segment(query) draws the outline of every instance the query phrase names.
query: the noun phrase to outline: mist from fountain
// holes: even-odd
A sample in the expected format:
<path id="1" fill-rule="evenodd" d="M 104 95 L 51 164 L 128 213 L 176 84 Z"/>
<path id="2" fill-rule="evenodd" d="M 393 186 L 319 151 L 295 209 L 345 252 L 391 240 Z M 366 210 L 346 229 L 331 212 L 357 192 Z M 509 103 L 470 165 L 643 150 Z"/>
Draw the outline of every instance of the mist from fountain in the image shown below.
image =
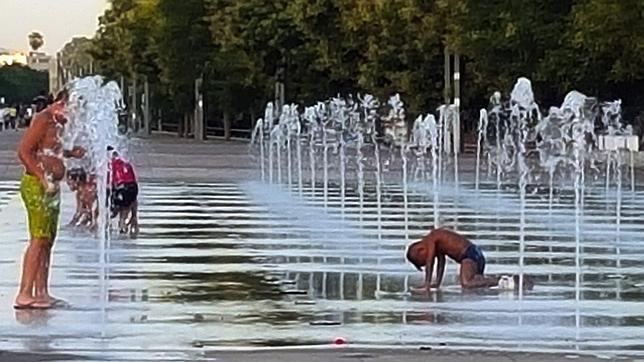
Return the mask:
<path id="1" fill-rule="evenodd" d="M 97 222 L 100 247 L 99 264 L 100 293 L 99 292 L 103 323 L 105 323 L 108 299 L 107 286 L 108 281 L 107 268 L 109 263 L 110 235 L 109 231 L 110 213 L 110 204 L 106 191 L 111 187 L 108 176 L 111 155 L 106 151 L 108 146 L 114 147 L 124 159 L 128 156 L 125 139 L 118 134 L 118 110 L 124 106 L 121 92 L 116 82 L 105 82 L 101 75 L 75 79 L 66 86 L 69 90 L 69 100 L 66 107 L 68 121 L 63 136 L 63 144 L 66 149 L 70 149 L 74 146 L 80 146 L 86 149 L 85 164 L 87 173 L 96 177 L 99 214 Z"/>
<path id="2" fill-rule="evenodd" d="M 525 78 L 519 78 L 511 93 L 511 106 L 510 121 L 513 123 L 510 128 L 517 133 L 513 135 L 516 140 L 516 153 L 519 172 L 520 211 L 519 256 L 519 299 L 521 300 L 523 296 L 524 274 L 525 234 L 525 220 L 526 190 L 529 180 L 530 169 L 527 163 L 528 154 L 527 143 L 536 139 L 536 134 L 534 131 L 534 124 L 539 122 L 541 117 L 538 110 L 538 106 L 535 102 L 533 93 L 530 81 Z"/>
<path id="3" fill-rule="evenodd" d="M 453 208 L 458 199 L 464 200 L 464 204 L 477 210 L 490 210 L 499 214 L 499 210 L 519 211 L 518 253 L 519 299 L 523 298 L 523 278 L 525 262 L 527 190 L 532 187 L 534 192 L 543 187 L 548 187 L 547 202 L 548 212 L 546 216 L 530 215 L 531 220 L 548 225 L 552 223 L 556 190 L 571 188 L 575 191 L 575 255 L 577 269 L 576 294 L 581 294 L 581 255 L 584 197 L 588 174 L 595 175 L 597 170 L 596 164 L 602 155 L 591 146 L 598 140 L 593 125 L 598 116 L 595 100 L 578 92 L 570 92 L 560 107 L 551 107 L 543 117 L 528 79 L 519 78 L 507 101 L 503 101 L 500 92 L 495 92 L 490 99 L 490 108 L 479 113 L 475 177 L 472 192 L 466 188 L 459 191 L 460 184 L 457 156 L 453 159 L 454 185 L 442 182 L 442 171 L 449 162 L 444 162 L 443 137 L 452 131 L 456 115 L 454 106 L 442 106 L 438 108 L 438 122 L 433 115 L 417 116 L 408 134 L 404 105 L 399 95 L 394 95 L 381 107 L 373 96 L 336 98 L 304 108 L 303 117 L 292 115 L 290 123 L 302 122 L 301 128 L 306 130 L 311 194 L 315 199 L 316 169 L 323 166 L 323 205 L 330 214 L 338 211 L 343 215 L 348 207 L 351 190 L 347 185 L 355 175 L 357 202 L 357 227 L 362 228 L 367 186 L 372 181 L 375 185 L 375 198 L 378 241 L 381 237 L 383 217 L 382 191 L 388 184 L 402 187 L 402 222 L 405 232 L 405 240 L 409 239 L 410 207 L 410 193 L 427 192 L 428 184 L 423 189 L 416 186 L 428 183 L 430 167 L 432 181 L 433 227 L 440 227 L 440 198 L 452 197 Z M 618 102 L 603 103 L 604 128 L 613 133 L 626 132 L 615 118 L 621 111 Z M 496 200 L 482 194 L 480 188 L 485 176 L 481 169 L 482 160 L 487 155 L 487 179 L 496 179 Z M 518 203 L 499 195 L 503 184 L 518 186 Z M 330 190 L 339 181 L 339 211 L 331 200 Z M 280 135 L 271 133 L 269 144 Z M 385 155 L 385 162 L 381 164 L 381 150 Z M 323 165 L 316 167 L 318 155 Z M 431 166 L 426 165 L 431 152 Z M 559 211 L 555 217 L 565 219 Z M 613 156 L 618 157 L 621 153 L 616 151 Z M 373 153 L 364 151 L 368 146 Z M 616 160 L 606 166 L 613 167 Z M 298 163 L 298 170 L 305 169 Z M 454 227 L 459 224 L 456 217 Z M 490 207 L 490 202 L 498 206 Z"/>
<path id="4" fill-rule="evenodd" d="M 477 150 L 475 168 L 475 188 L 478 192 L 479 189 L 480 177 L 480 167 L 481 149 L 485 143 L 487 145 L 487 128 L 489 123 L 487 110 L 481 108 L 479 118 L 479 123 L 477 129 Z"/>
<path id="5" fill-rule="evenodd" d="M 374 175 L 376 186 L 376 205 L 377 229 L 378 239 L 380 242 L 382 235 L 382 227 L 381 223 L 382 219 L 382 168 L 380 156 L 380 149 L 377 137 L 377 130 L 376 126 L 377 118 L 377 110 L 380 102 L 371 95 L 368 94 L 363 97 L 358 95 L 359 105 L 362 110 L 362 116 L 363 126 L 362 131 L 364 135 L 369 137 L 373 150 L 375 169 Z"/>

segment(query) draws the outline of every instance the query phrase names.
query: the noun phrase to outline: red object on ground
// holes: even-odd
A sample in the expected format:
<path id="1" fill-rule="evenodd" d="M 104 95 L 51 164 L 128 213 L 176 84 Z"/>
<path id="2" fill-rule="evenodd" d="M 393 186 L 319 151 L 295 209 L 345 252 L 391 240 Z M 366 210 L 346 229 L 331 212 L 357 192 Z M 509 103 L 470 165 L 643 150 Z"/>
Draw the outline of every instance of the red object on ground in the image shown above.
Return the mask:
<path id="1" fill-rule="evenodd" d="M 334 340 L 334 344 L 339 345 L 341 345 L 346 344 L 346 340 L 342 337 L 338 337 Z"/>

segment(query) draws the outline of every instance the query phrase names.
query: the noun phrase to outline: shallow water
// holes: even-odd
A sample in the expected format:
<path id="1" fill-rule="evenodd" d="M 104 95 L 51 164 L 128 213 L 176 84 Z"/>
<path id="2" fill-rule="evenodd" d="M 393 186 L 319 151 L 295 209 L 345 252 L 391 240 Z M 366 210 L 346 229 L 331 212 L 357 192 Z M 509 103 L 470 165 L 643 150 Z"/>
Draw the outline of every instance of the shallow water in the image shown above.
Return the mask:
<path id="1" fill-rule="evenodd" d="M 307 186 L 303 200 L 279 187 L 257 184 L 142 184 L 141 235 L 137 240 L 118 239 L 111 242 L 108 258 L 109 300 L 107 309 L 98 308 L 99 243 L 85 234 L 63 230 L 54 255 L 53 289 L 72 303 L 72 309 L 51 311 L 37 323 L 17 323 L 6 318 L 0 319 L 0 348 L 115 350 L 142 348 L 166 350 L 216 346 L 327 344 L 340 335 L 353 344 L 390 345 L 433 345 L 632 352 L 644 353 L 643 255 L 644 190 L 624 195 L 620 234 L 616 234 L 614 195 L 604 195 L 602 190 L 590 190 L 586 195 L 582 241 L 581 303 L 575 303 L 575 248 L 573 194 L 562 191 L 549 213 L 547 190 L 528 194 L 525 272 L 535 277 L 536 289 L 525 294 L 521 302 L 514 293 L 491 290 L 463 293 L 456 283 L 457 265 L 449 262 L 444 289 L 429 296 L 409 295 L 407 286 L 420 284 L 422 275 L 404 260 L 405 234 L 401 187 L 389 186 L 383 192 L 381 236 L 378 231 L 374 186 L 367 186 L 361 225 L 357 191 L 348 187 L 344 217 L 340 211 L 339 187 L 329 187 L 328 211 L 324 212 L 323 189 L 319 184 L 313 196 Z M 442 225 L 460 230 L 482 246 L 487 258 L 487 274 L 510 274 L 518 272 L 518 195 L 513 187 L 496 192 L 496 185 L 483 184 L 477 200 L 473 185 L 460 185 L 456 193 L 445 187 L 441 194 L 440 217 Z M 408 220 L 410 241 L 423 236 L 434 222 L 431 190 L 421 185 L 410 185 Z M 16 227 L 5 232 L 22 240 L 24 231 Z M 3 291 L 12 291 L 14 280 L 3 280 Z M 69 205 L 63 218 L 72 217 Z"/>

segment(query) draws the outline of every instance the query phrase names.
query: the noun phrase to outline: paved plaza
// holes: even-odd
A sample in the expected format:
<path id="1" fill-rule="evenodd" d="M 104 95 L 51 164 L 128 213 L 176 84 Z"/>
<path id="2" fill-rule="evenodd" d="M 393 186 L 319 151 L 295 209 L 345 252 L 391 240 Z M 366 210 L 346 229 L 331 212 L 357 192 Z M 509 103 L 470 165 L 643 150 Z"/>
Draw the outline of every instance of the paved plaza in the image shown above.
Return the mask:
<path id="1" fill-rule="evenodd" d="M 497 295 L 464 295 L 450 286 L 438 300 L 407 300 L 403 293 L 413 272 L 400 256 L 401 220 L 387 219 L 378 250 L 355 254 L 372 246 L 356 235 L 349 248 L 338 234 L 352 233 L 355 227 L 315 213 L 324 206 L 310 189 L 302 190 L 308 206 L 289 211 L 276 208 L 282 197 L 278 189 L 256 188 L 257 168 L 248 153 L 248 142 L 212 140 L 200 143 L 164 136 L 132 140 L 130 154 L 141 178 L 141 236 L 135 240 L 116 237 L 105 246 L 88 234 L 63 227 L 55 249 L 52 276 L 52 293 L 70 302 L 70 308 L 44 311 L 16 311 L 12 309 L 27 234 L 23 209 L 17 189 L 21 170 L 14 157 L 20 133 L 0 133 L 0 298 L 0 361 L 91 360 L 151 360 L 284 361 L 415 361 L 420 358 L 441 361 L 543 361 L 567 359 L 584 361 L 619 356 L 614 353 L 593 353 L 594 335 L 603 329 L 590 329 L 578 355 L 568 337 L 575 335 L 568 316 L 570 287 L 569 246 L 562 244 L 553 264 L 547 291 L 531 298 L 517 326 L 512 297 Z M 492 271 L 509 272 L 508 259 L 515 251 L 490 243 Z M 445 211 L 448 224 L 453 217 L 484 219 L 483 215 L 464 204 Z M 411 225 L 411 235 L 420 235 L 432 216 L 418 214 Z M 61 223 L 71 218 L 73 197 L 69 192 L 64 193 Z M 389 188 L 385 208 L 395 211 L 401 190 Z M 365 215 L 361 235 L 371 235 L 377 228 L 372 215 Z M 346 221 L 363 217 L 355 207 L 347 207 Z M 559 310 L 550 310 L 555 305 L 539 301 L 545 297 L 562 300 Z M 623 263 L 635 262 L 639 254 L 623 251 Z M 624 228 L 636 234 L 638 224 L 625 217 Z M 543 323 L 543 335 L 531 341 L 537 323 Z M 635 322 L 618 333 L 639 333 Z M 623 298 L 639 294 L 625 284 Z M 337 337 L 347 337 L 347 346 L 333 346 Z M 614 304 L 626 315 L 633 304 Z M 590 298 L 606 298 L 595 294 L 594 284 L 587 292 Z M 619 315 L 607 317 L 607 323 L 619 322 Z M 411 198 L 422 211 L 422 197 Z M 347 202 L 354 206 L 357 199 L 354 192 Z M 518 340 L 518 344 L 505 344 L 504 338 Z M 371 339 L 352 341 L 365 333 Z M 484 235 L 495 230 L 475 230 Z M 378 348 L 378 343 L 398 348 Z M 609 252 L 588 247 L 594 253 Z M 618 291 L 611 285 L 608 294 Z M 299 221 L 316 220 L 310 225 Z"/>

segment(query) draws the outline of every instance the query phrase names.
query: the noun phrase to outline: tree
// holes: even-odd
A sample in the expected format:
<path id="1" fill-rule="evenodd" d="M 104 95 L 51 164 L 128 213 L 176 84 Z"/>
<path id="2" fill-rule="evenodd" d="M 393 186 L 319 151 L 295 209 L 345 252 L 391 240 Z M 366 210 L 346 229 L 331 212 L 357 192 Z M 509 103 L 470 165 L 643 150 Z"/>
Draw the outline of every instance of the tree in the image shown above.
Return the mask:
<path id="1" fill-rule="evenodd" d="M 209 111 L 222 113 L 225 133 L 228 138 L 233 116 L 246 112 L 257 115 L 267 101 L 273 98 L 273 86 L 277 80 L 286 81 L 288 77 L 288 53 L 298 46 L 293 36 L 293 26 L 289 20 L 285 1 L 251 0 L 244 2 L 238 2 L 226 0 L 210 0 L 208 4 L 209 20 L 213 43 L 208 74 L 209 99 L 217 106 Z M 289 88 L 286 94 L 302 94 Z"/>
<path id="2" fill-rule="evenodd" d="M 38 49 L 44 45 L 44 39 L 42 34 L 38 32 L 34 31 L 28 35 L 29 43 L 29 44 L 33 51 L 37 51 Z"/>
<path id="3" fill-rule="evenodd" d="M 573 77 L 570 81 L 576 83 L 589 93 L 604 98 L 624 98 L 626 106 L 640 104 L 644 101 L 644 2 L 636 0 L 613 1 L 603 0 L 587 0 L 579 2 L 572 10 L 572 23 L 567 38 L 570 44 L 571 54 L 575 54 L 576 61 L 574 65 L 578 70 L 570 73 Z"/>
<path id="4" fill-rule="evenodd" d="M 158 0 L 158 8 L 160 18 L 158 44 L 158 62 L 161 72 L 161 79 L 167 86 L 176 110 L 181 113 L 186 121 L 191 118 L 194 107 L 194 88 L 195 80 L 203 75 L 208 60 L 213 51 L 213 44 L 207 17 L 205 0 L 186 0 L 179 2 L 172 0 Z M 182 128 L 183 122 L 178 133 L 184 133 Z"/>
<path id="5" fill-rule="evenodd" d="M 218 48 L 224 54 L 234 54 L 242 58 L 243 63 L 246 67 L 247 76 L 239 81 L 247 84 L 256 83 L 263 87 L 267 99 L 271 99 L 272 86 L 277 79 L 284 80 L 296 77 L 292 74 L 291 61 L 301 43 L 301 39 L 296 32 L 292 19 L 287 11 L 287 0 L 252 0 L 240 2 L 221 0 L 210 0 L 212 14 L 210 18 L 211 29 Z M 292 95 L 296 92 L 286 92 Z"/>
<path id="6" fill-rule="evenodd" d="M 359 35 L 351 36 L 357 32 L 346 31 L 343 25 L 346 15 L 352 11 L 354 2 L 347 0 L 285 1 L 252 0 L 243 2 L 224 0 L 210 0 L 210 19 L 212 32 L 217 49 L 213 57 L 234 55 L 237 60 L 237 79 L 226 77 L 230 86 L 242 85 L 242 89 L 259 95 L 261 101 L 255 103 L 263 104 L 273 98 L 273 86 L 277 81 L 285 84 L 286 102 L 310 103 L 340 93 L 356 92 L 359 60 L 364 52 L 356 51 Z"/>
<path id="7" fill-rule="evenodd" d="M 412 113 L 420 113 L 434 110 L 441 103 L 442 65 L 443 44 L 442 35 L 443 31 L 435 14 L 436 3 L 405 0 L 379 0 L 371 2 L 364 2 L 356 13 L 356 18 L 352 20 L 352 27 L 367 29 L 365 59 L 360 66 L 359 85 L 370 92 L 374 92 L 379 98 L 386 98 L 395 93 L 400 93 Z"/>
<path id="8" fill-rule="evenodd" d="M 133 59 L 131 52 L 132 37 L 129 26 L 131 22 L 127 14 L 132 11 L 136 5 L 135 0 L 111 0 L 111 5 L 99 19 L 99 26 L 93 40 L 94 45 L 92 48 L 91 53 L 96 62 L 97 68 L 106 76 L 113 78 L 120 76 L 130 76 Z"/>
<path id="9" fill-rule="evenodd" d="M 136 74 L 147 76 L 151 79 L 158 79 L 159 69 L 158 63 L 157 40 L 160 22 L 158 10 L 158 0 L 112 0 L 112 6 L 99 19 L 99 28 L 93 40 L 93 46 L 90 53 L 96 60 L 100 69 L 109 76 L 123 76 L 130 77 Z"/>
<path id="10" fill-rule="evenodd" d="M 309 102 L 319 99 L 341 94 L 355 93 L 361 90 L 358 83 L 359 71 L 359 65 L 364 62 L 367 45 L 363 40 L 367 35 L 363 28 L 357 28 L 348 26 L 359 9 L 360 3 L 352 0 L 317 0 L 313 1 L 297 0 L 290 2 L 288 8 L 296 28 L 302 38 L 302 48 L 300 52 L 304 59 L 302 74 L 308 77 L 300 81 L 309 83 L 306 92 L 310 94 Z"/>
<path id="11" fill-rule="evenodd" d="M 49 89 L 49 79 L 47 73 L 34 70 L 22 65 L 13 63 L 15 64 L 0 67 L 0 93 L 5 99 L 7 103 L 30 103 L 33 98 L 41 91 Z"/>
<path id="12" fill-rule="evenodd" d="M 482 2 L 474 0 L 465 0 L 462 14 L 453 19 L 458 25 L 458 32 L 452 32 L 452 37 L 456 39 L 456 47 L 466 58 L 466 71 L 463 88 L 474 96 L 473 100 L 478 107 L 485 106 L 488 98 L 495 90 L 505 91 L 510 90 L 518 78 L 524 76 L 532 79 L 534 87 L 542 97 L 551 98 L 556 92 L 552 91 L 554 82 L 542 73 L 543 64 L 550 60 L 550 51 L 560 47 L 562 43 L 562 34 L 566 33 L 567 23 L 573 0 L 546 0 L 537 2 L 528 0 L 520 0 L 509 2 Z"/>
<path id="13" fill-rule="evenodd" d="M 91 39 L 84 37 L 76 37 L 67 43 L 66 43 L 60 52 L 61 67 L 70 71 L 75 75 L 79 75 L 84 74 L 90 71 L 90 66 L 93 60 L 92 54 L 91 53 L 93 44 Z"/>
<path id="14" fill-rule="evenodd" d="M 461 55 L 462 110 L 485 107 L 489 95 L 496 90 L 507 92 L 520 76 L 531 77 L 540 104 L 558 104 L 566 92 L 573 89 L 604 98 L 623 98 L 626 104 L 643 104 L 644 40 L 643 2 L 636 0 L 542 0 L 491 1 L 465 0 L 213 0 L 111 0 L 112 5 L 101 18 L 91 53 L 102 73 L 112 76 L 144 75 L 159 88 L 158 96 L 171 103 L 178 118 L 188 119 L 194 108 L 194 80 L 203 76 L 208 115 L 223 118 L 226 130 L 230 128 L 229 120 L 242 113 L 260 113 L 266 101 L 273 100 L 275 82 L 282 82 L 286 89 L 286 101 L 306 104 L 341 93 L 370 92 L 381 98 L 400 92 L 411 114 L 432 111 L 443 102 L 443 49 Z"/>

